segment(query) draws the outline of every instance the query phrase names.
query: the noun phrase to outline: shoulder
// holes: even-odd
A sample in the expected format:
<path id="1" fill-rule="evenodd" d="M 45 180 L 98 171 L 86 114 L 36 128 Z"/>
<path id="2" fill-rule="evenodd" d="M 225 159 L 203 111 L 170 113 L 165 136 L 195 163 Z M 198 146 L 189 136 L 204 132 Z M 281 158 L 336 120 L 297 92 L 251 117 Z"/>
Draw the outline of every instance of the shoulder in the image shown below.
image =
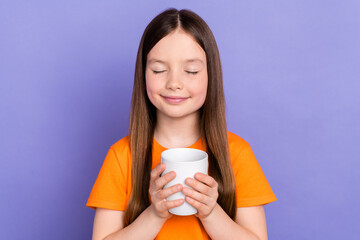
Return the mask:
<path id="1" fill-rule="evenodd" d="M 228 131 L 228 138 L 229 146 L 229 150 L 231 154 L 237 154 L 241 152 L 242 150 L 250 148 L 250 144 L 242 138 L 234 133 Z"/>
<path id="2" fill-rule="evenodd" d="M 228 131 L 229 150 L 230 158 L 234 169 L 235 175 L 239 173 L 239 171 L 244 171 L 242 170 L 247 169 L 246 171 L 255 167 L 259 164 L 258 163 L 253 152 L 249 143 L 239 136 L 233 133 L 229 132 Z"/>
<path id="3" fill-rule="evenodd" d="M 112 147 L 116 149 L 120 148 L 129 147 L 129 136 L 127 135 L 116 142 L 110 147 Z"/>
<path id="4" fill-rule="evenodd" d="M 111 144 L 110 150 L 113 150 L 116 154 L 118 158 L 124 157 L 125 156 L 129 156 L 130 152 L 130 145 L 129 136 L 125 136 L 116 142 L 112 145 Z"/>

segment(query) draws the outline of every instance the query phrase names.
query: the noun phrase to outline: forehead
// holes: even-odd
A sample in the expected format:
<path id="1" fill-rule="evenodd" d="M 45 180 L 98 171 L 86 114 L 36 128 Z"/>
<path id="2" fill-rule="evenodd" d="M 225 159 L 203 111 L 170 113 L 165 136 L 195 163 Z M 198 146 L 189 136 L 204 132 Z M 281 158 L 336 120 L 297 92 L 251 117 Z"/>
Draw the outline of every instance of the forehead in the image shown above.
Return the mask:
<path id="1" fill-rule="evenodd" d="M 193 63 L 204 64 L 204 61 L 202 59 L 198 58 L 193 58 L 195 59 L 184 59 L 183 62 L 186 63 Z M 148 64 L 157 63 L 166 64 L 166 61 L 160 60 L 162 59 L 152 58 L 148 58 L 147 64 L 148 62 Z"/>
<path id="2" fill-rule="evenodd" d="M 155 62 L 164 63 L 168 61 L 178 61 L 194 63 L 202 63 L 206 62 L 206 53 L 202 48 L 196 41 L 193 36 L 187 33 L 181 29 L 177 29 L 166 36 L 156 43 L 149 53 L 147 57 L 147 63 L 153 63 Z"/>

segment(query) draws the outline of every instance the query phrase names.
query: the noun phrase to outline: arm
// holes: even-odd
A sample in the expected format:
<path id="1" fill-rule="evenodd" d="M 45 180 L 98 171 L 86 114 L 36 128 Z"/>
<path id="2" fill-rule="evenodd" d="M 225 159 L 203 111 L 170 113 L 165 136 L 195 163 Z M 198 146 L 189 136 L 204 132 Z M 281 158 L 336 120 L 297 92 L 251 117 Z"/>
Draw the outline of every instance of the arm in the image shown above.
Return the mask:
<path id="1" fill-rule="evenodd" d="M 107 240 L 118 239 L 139 239 L 143 240 L 148 239 L 154 239 L 162 227 L 166 220 L 172 216 L 168 211 L 168 209 L 182 205 L 185 200 L 181 199 L 170 201 L 165 201 L 166 198 L 171 195 L 182 190 L 182 185 L 177 185 L 164 189 L 163 188 L 167 183 L 174 179 L 176 175 L 174 172 L 170 172 L 161 177 L 159 176 L 165 169 L 165 164 L 160 164 L 152 170 L 151 175 L 149 191 L 152 202 L 152 204 L 141 213 L 131 224 L 124 228 L 124 224 L 123 220 L 124 216 L 124 211 L 120 211 L 97 208 L 94 221 L 93 234 L 93 240 L 98 240 L 103 239 Z"/>
<path id="2" fill-rule="evenodd" d="M 194 179 L 186 179 L 186 184 L 194 189 L 183 187 L 183 192 L 186 196 L 186 201 L 197 209 L 198 213 L 195 215 L 199 218 L 207 232 L 212 239 L 232 239 L 255 240 L 267 240 L 267 236 L 265 216 L 263 206 L 259 206 L 244 208 L 237 208 L 237 215 L 235 221 L 230 218 L 217 202 L 218 194 L 218 185 L 212 177 L 201 173 L 197 173 Z"/>
<path id="3" fill-rule="evenodd" d="M 123 222 L 124 211 L 120 211 L 97 208 L 94 221 L 93 235 L 92 239 L 95 240 L 102 239 L 106 240 L 117 239 L 154 239 L 160 230 L 162 226 L 166 220 L 165 218 L 160 218 L 153 213 L 149 207 L 143 211 L 135 221 L 125 228 Z"/>
<path id="4" fill-rule="evenodd" d="M 266 226 L 265 215 L 263 206 L 258 206 L 243 208 L 237 208 L 237 214 L 235 222 L 229 217 L 221 207 L 217 203 L 217 205 L 212 212 L 207 218 L 201 219 L 201 221 L 208 234 L 209 234 L 213 240 L 220 239 L 230 239 L 267 240 L 267 231 Z"/>

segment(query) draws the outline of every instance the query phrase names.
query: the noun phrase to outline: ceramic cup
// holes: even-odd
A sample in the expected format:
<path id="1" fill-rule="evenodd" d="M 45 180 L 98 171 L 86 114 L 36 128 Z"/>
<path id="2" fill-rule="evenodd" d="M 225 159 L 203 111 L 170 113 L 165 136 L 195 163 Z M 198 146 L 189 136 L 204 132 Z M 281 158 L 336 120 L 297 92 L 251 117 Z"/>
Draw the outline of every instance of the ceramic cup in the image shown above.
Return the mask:
<path id="1" fill-rule="evenodd" d="M 163 175 L 171 171 L 175 171 L 176 175 L 175 179 L 174 179 L 164 186 L 164 189 L 180 183 L 185 187 L 192 188 L 185 184 L 185 179 L 189 177 L 194 178 L 195 173 L 200 172 L 208 175 L 208 156 L 206 152 L 197 149 L 187 148 L 173 148 L 163 151 L 161 154 L 161 162 L 166 163 L 166 168 L 162 174 Z M 169 212 L 173 214 L 183 216 L 192 215 L 197 213 L 197 209 L 192 206 L 187 202 L 185 200 L 185 196 L 182 192 L 178 192 L 171 195 L 166 199 L 169 201 L 183 198 L 185 203 L 180 206 L 173 208 L 169 209 Z"/>

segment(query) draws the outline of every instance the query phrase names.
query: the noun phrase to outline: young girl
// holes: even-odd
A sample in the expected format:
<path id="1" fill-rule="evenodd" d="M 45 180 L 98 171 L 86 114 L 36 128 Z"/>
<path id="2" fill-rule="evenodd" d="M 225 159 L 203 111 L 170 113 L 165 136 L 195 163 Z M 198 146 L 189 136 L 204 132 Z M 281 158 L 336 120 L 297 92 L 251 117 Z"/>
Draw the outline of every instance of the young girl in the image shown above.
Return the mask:
<path id="1" fill-rule="evenodd" d="M 187 10 L 168 9 L 153 19 L 144 31 L 137 54 L 135 77 L 132 99 L 129 134 L 111 146 L 88 199 L 87 206 L 96 209 L 93 231 L 93 239 L 247 239 L 267 239 L 266 223 L 263 205 L 276 200 L 274 195 L 248 143 L 236 135 L 227 131 L 225 117 L 225 108 L 220 57 L 215 39 L 207 24 L 194 12 Z M 177 175 L 174 171 L 161 176 L 166 166 L 160 163 L 160 154 L 164 149 L 186 147 L 200 149 L 207 152 L 209 157 L 209 168 L 208 175 L 199 173 L 185 182 L 191 189 L 180 184 L 164 189 L 163 187 Z M 181 205 L 186 201 L 198 210 L 197 214 L 190 216 L 177 216 L 169 213 L 169 209 Z M 171 201 L 166 201 L 167 196 L 180 191 L 185 194 L 187 198 Z"/>

